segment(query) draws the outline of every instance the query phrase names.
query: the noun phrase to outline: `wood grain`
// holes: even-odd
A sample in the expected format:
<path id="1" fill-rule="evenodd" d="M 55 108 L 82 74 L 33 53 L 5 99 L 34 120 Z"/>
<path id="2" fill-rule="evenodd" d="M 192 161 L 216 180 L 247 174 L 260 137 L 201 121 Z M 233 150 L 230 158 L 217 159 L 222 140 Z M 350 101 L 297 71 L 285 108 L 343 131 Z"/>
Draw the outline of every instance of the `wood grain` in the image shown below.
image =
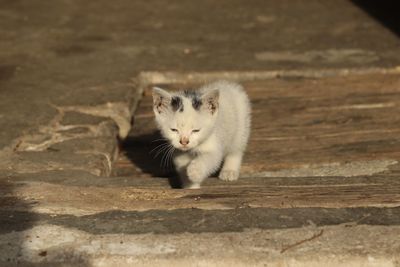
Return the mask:
<path id="1" fill-rule="evenodd" d="M 246 205 L 274 207 L 309 206 L 346 207 L 359 206 L 398 206 L 400 202 L 399 172 L 400 150 L 400 76 L 395 74 L 376 74 L 321 78 L 315 79 L 277 79 L 249 82 L 243 84 L 251 98 L 253 109 L 252 132 L 242 169 L 242 179 L 235 183 L 223 183 L 210 179 L 199 194 L 200 199 L 212 206 L 218 205 L 237 206 L 244 202 Z M 159 138 L 153 120 L 151 100 L 148 90 L 135 116 L 135 123 L 129 138 L 125 144 L 125 151 L 116 163 L 116 175 L 127 175 L 133 179 L 173 176 L 172 168 L 159 168 L 160 160 L 149 153 L 158 142 L 151 142 Z M 363 181 L 357 184 L 350 181 L 363 177 Z M 172 205 L 185 206 L 181 199 Z M 184 85 L 169 85 L 170 88 L 182 88 Z M 209 197 L 201 197 L 204 190 Z M 299 182 L 292 186 L 293 179 Z M 335 173 L 344 173 L 347 175 L 335 175 Z"/>

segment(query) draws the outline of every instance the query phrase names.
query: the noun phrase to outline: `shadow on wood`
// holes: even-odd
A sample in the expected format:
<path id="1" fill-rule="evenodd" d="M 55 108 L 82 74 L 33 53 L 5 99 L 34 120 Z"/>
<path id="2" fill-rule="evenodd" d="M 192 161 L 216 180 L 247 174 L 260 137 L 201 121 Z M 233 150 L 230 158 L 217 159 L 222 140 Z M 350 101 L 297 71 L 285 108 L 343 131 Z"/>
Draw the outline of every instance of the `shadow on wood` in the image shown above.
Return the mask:
<path id="1" fill-rule="evenodd" d="M 371 16 L 378 20 L 385 26 L 399 36 L 400 36 L 400 20 L 399 11 L 400 5 L 399 1 L 395 0 L 384 0 L 380 1 L 368 0 L 352 0 L 352 2 L 361 8 Z"/>
<path id="2" fill-rule="evenodd" d="M 167 157 L 166 153 L 168 144 L 157 131 L 153 131 L 153 132 L 146 134 L 134 136 L 128 136 L 121 145 L 126 157 L 131 161 L 133 165 L 140 169 L 140 171 L 153 177 L 167 177 L 172 188 L 181 188 L 180 180 L 174 170 L 172 159 Z"/>

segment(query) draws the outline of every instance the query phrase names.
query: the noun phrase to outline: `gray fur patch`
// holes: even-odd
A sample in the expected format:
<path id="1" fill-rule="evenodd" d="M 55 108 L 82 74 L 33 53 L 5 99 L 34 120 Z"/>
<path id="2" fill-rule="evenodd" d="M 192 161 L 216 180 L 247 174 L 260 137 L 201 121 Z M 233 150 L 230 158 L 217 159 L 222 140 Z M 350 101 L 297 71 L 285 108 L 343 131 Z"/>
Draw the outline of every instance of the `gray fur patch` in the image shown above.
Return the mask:
<path id="1" fill-rule="evenodd" d="M 193 99 L 192 100 L 192 105 L 195 110 L 199 110 L 202 105 L 203 104 L 201 99 L 199 98 L 195 98 Z"/>
<path id="2" fill-rule="evenodd" d="M 177 96 L 173 96 L 175 97 L 172 97 L 171 102 L 171 106 L 174 112 L 176 112 L 178 110 L 181 112 L 183 112 L 184 109 L 183 104 L 181 97 Z"/>
<path id="3" fill-rule="evenodd" d="M 194 90 L 184 90 L 184 92 L 183 92 L 185 97 L 189 98 L 193 98 L 192 99 L 197 97 L 201 97 L 200 96 L 199 92 L 198 92 Z"/>

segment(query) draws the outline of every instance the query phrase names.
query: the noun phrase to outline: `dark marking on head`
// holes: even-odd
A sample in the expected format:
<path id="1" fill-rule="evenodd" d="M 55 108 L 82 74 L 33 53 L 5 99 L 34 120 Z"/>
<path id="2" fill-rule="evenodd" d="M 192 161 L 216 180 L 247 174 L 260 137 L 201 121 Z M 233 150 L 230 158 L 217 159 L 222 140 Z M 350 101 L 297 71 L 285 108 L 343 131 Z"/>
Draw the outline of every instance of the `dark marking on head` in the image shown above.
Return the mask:
<path id="1" fill-rule="evenodd" d="M 203 103 L 202 102 L 201 98 L 196 98 L 198 97 L 192 99 L 192 105 L 195 110 L 200 110 L 201 107 Z"/>
<path id="2" fill-rule="evenodd" d="M 197 91 L 193 90 L 189 89 L 191 90 L 184 90 L 184 92 L 183 92 L 185 97 L 190 98 L 194 98 L 199 96 L 199 93 Z"/>
<path id="3" fill-rule="evenodd" d="M 171 106 L 173 111 L 175 112 L 179 110 L 181 112 L 183 112 L 183 103 L 181 97 L 177 96 L 175 96 L 171 98 Z"/>

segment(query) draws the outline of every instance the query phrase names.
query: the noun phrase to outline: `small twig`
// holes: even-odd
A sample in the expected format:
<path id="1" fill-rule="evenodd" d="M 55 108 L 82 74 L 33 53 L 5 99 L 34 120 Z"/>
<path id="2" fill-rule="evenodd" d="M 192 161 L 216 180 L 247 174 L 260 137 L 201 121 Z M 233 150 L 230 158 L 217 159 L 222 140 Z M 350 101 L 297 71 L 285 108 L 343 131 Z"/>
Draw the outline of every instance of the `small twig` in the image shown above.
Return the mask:
<path id="1" fill-rule="evenodd" d="M 322 236 L 323 232 L 323 230 L 322 229 L 319 233 L 315 234 L 311 237 L 297 242 L 293 244 L 287 246 L 283 248 L 282 249 L 280 252 L 281 254 L 290 249 L 306 242 L 310 241 L 319 237 Z"/>
<path id="2" fill-rule="evenodd" d="M 20 140 L 19 140 L 13 149 L 14 152 L 16 152 L 22 143 L 24 141 Z"/>

